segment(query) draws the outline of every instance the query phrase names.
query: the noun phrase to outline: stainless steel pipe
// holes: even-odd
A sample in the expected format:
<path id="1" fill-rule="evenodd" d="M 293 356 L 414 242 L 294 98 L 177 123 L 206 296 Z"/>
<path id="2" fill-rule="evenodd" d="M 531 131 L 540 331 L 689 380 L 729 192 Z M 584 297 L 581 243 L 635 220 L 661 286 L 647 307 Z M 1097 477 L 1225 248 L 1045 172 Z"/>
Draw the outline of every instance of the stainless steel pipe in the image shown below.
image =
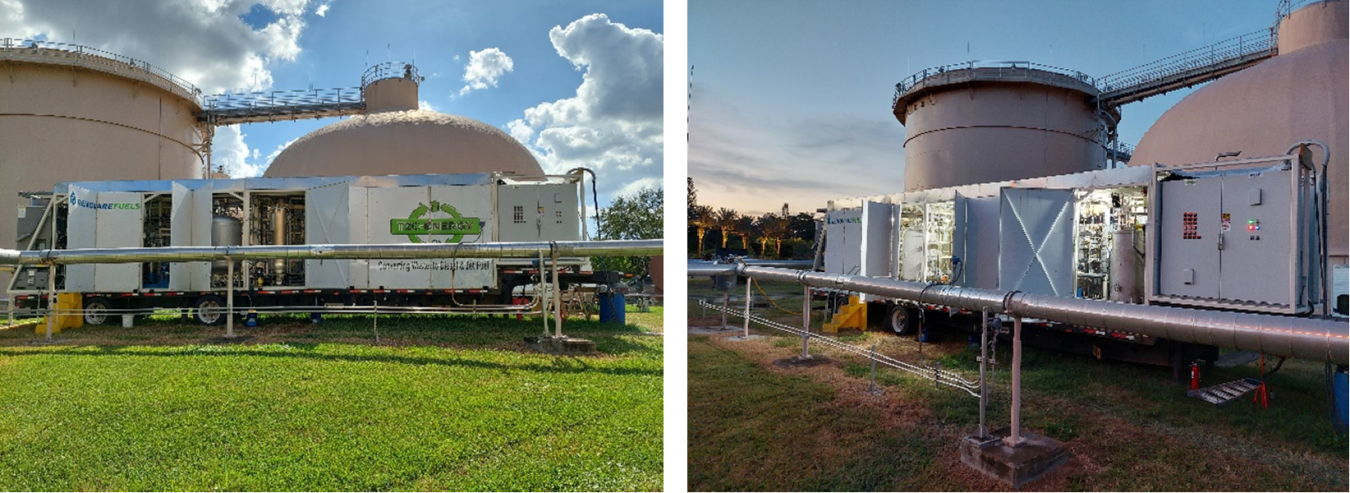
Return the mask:
<path id="1" fill-rule="evenodd" d="M 574 241 L 546 242 L 509 242 L 454 244 L 378 244 L 215 246 L 166 247 L 156 248 L 100 248 L 61 250 L 20 251 L 0 249 L 0 265 L 80 264 L 99 263 L 178 262 L 224 260 L 231 257 L 236 260 L 305 259 L 413 259 L 436 258 L 534 258 L 542 252 L 550 256 L 567 257 L 606 256 L 644 256 L 661 254 L 663 240 L 644 240 Z"/>
<path id="2" fill-rule="evenodd" d="M 866 293 L 921 303 L 979 311 L 984 310 L 1101 329 L 1133 332 L 1176 341 L 1214 345 L 1234 349 L 1259 351 L 1268 354 L 1345 364 L 1350 363 L 1350 324 L 1339 320 L 1204 310 L 1154 305 L 1142 305 L 942 285 L 933 285 L 892 279 L 830 274 L 728 264 L 699 264 L 690 262 L 689 275 L 739 275 L 757 279 L 777 281 Z"/>

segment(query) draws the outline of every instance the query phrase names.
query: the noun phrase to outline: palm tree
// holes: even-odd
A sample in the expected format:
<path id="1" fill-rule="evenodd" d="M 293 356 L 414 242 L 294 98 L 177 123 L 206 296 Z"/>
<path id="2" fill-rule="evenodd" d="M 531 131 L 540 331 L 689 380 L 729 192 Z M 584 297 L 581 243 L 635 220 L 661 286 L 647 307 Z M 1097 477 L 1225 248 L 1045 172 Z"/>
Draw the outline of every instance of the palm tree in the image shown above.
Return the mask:
<path id="1" fill-rule="evenodd" d="M 705 205 L 696 205 L 689 210 L 689 214 L 688 225 L 697 228 L 697 236 L 698 242 L 697 255 L 702 257 L 703 240 L 707 230 L 714 226 L 714 213 L 712 207 Z"/>
<path id="2" fill-rule="evenodd" d="M 758 222 L 763 235 L 762 240 L 761 256 L 764 256 L 764 251 L 767 246 L 763 244 L 769 239 L 773 239 L 775 241 L 777 256 L 781 257 L 781 244 L 783 236 L 787 233 L 787 220 L 780 216 L 770 213 L 760 217 Z"/>
<path id="3" fill-rule="evenodd" d="M 755 220 L 754 216 L 744 215 L 737 220 L 735 230 L 741 238 L 742 243 L 742 247 L 748 251 L 751 249 L 750 243 L 752 234 L 755 232 Z"/>
<path id="4" fill-rule="evenodd" d="M 718 210 L 714 215 L 714 221 L 721 231 L 722 238 L 721 245 L 722 249 L 726 249 L 726 245 L 730 235 L 735 233 L 740 214 L 735 210 L 723 207 Z"/>

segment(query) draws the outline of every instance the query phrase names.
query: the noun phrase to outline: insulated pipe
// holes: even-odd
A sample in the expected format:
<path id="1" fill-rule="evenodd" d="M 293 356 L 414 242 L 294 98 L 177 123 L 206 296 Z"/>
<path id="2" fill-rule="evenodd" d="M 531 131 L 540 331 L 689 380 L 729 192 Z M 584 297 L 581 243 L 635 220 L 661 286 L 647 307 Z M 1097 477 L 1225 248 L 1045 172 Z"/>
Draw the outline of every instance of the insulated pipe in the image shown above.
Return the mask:
<path id="1" fill-rule="evenodd" d="M 860 292 L 922 303 L 979 311 L 984 310 L 1107 330 L 1134 332 L 1181 342 L 1210 344 L 1233 349 L 1258 351 L 1278 356 L 1294 357 L 1343 364 L 1350 364 L 1350 324 L 1336 320 L 1205 310 L 1154 305 L 1141 305 L 1023 293 L 920 283 L 890 279 L 720 264 L 689 264 L 689 275 L 739 275 L 753 278 Z"/>
<path id="2" fill-rule="evenodd" d="M 553 242 L 502 242 L 459 244 L 373 244 L 254 246 L 200 246 L 145 248 L 99 248 L 64 250 L 19 251 L 0 249 L 0 263 L 13 265 L 115 263 L 211 261 L 232 258 L 237 260 L 300 259 L 417 259 L 440 258 L 532 258 L 543 252 L 561 257 L 660 255 L 663 239 L 645 240 L 573 241 Z"/>

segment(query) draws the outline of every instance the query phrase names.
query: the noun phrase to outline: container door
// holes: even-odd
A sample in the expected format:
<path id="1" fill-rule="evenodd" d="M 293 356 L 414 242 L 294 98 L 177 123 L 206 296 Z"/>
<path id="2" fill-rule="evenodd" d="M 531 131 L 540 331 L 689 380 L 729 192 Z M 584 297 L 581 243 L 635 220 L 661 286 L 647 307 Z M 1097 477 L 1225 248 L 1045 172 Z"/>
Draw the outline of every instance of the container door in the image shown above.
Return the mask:
<path id="1" fill-rule="evenodd" d="M 499 240 L 506 242 L 532 242 L 541 240 L 545 216 L 545 194 L 543 187 L 524 184 L 504 184 L 497 186 L 498 215 L 497 222 Z"/>
<path id="2" fill-rule="evenodd" d="M 311 189 L 306 192 L 305 223 L 307 244 L 350 244 L 349 225 L 349 205 L 350 187 L 346 181 Z M 332 288 L 343 289 L 354 285 L 349 282 L 350 273 L 348 260 L 328 260 L 311 259 L 305 260 L 306 288 Z"/>
<path id="3" fill-rule="evenodd" d="M 97 194 L 97 222 L 95 230 L 95 243 L 98 248 L 114 248 L 139 247 L 143 246 L 143 195 L 138 192 L 103 192 Z M 128 292 L 140 288 L 141 272 L 141 263 L 122 263 L 118 264 L 95 264 L 94 290 L 106 292 Z"/>
<path id="4" fill-rule="evenodd" d="M 1157 258 L 1157 270 L 1154 274 L 1160 295 L 1215 299 L 1219 297 L 1220 264 L 1219 237 L 1222 232 L 1222 220 L 1220 212 L 1222 181 L 1218 179 L 1184 179 L 1159 182 L 1158 187 L 1161 196 L 1156 210 L 1157 224 L 1153 226 L 1159 234 L 1159 254 Z"/>
<path id="5" fill-rule="evenodd" d="M 68 204 L 67 239 L 66 249 L 92 248 L 96 247 L 95 236 L 97 221 L 95 204 L 97 195 L 83 188 L 71 185 L 69 189 Z M 72 292 L 84 292 L 93 291 L 94 287 L 95 264 L 75 264 L 66 266 L 65 290 Z"/>
<path id="6" fill-rule="evenodd" d="M 864 201 L 862 211 L 862 236 L 860 256 L 860 274 L 869 277 L 890 277 L 892 273 L 892 247 L 894 206 L 883 203 Z"/>
<path id="7" fill-rule="evenodd" d="M 824 261 L 824 268 L 826 273 L 854 275 L 860 271 L 860 257 L 862 234 L 862 208 L 849 209 L 830 211 L 826 213 L 826 237 L 827 245 Z"/>
<path id="8" fill-rule="evenodd" d="M 171 188 L 172 201 L 170 242 L 172 246 L 211 246 L 210 227 L 212 218 L 211 201 L 212 189 L 209 184 L 195 190 L 175 181 Z M 201 291 L 210 290 L 211 262 L 178 262 L 170 264 L 170 276 L 169 289 L 177 291 Z"/>
<path id="9" fill-rule="evenodd" d="M 541 239 L 547 241 L 580 241 L 580 209 L 578 203 L 578 183 L 558 184 L 535 185 L 541 189 L 541 206 L 543 210 L 541 233 Z"/>
<path id="10" fill-rule="evenodd" d="M 1074 197 L 1073 190 L 1002 188 L 1000 195 L 999 240 L 1000 244 L 998 289 L 1004 291 L 1016 290 L 1030 293 L 1069 297 L 1074 296 L 1073 281 L 1074 272 L 1073 259 Z"/>
<path id="11" fill-rule="evenodd" d="M 1224 176 L 1221 200 L 1220 234 L 1224 235 L 1224 246 L 1218 256 L 1220 273 L 1219 294 L 1223 299 L 1290 306 L 1294 301 L 1293 261 L 1296 246 L 1290 244 L 1293 234 L 1290 171 L 1264 170 L 1264 171 Z"/>
<path id="12" fill-rule="evenodd" d="M 862 208 L 861 238 L 859 256 L 859 271 L 862 276 L 890 278 L 893 274 L 893 263 L 894 253 L 892 239 L 894 235 L 893 220 L 895 207 L 890 204 L 864 201 Z M 870 298 L 876 298 L 876 295 L 860 294 L 860 300 L 866 301 Z"/>

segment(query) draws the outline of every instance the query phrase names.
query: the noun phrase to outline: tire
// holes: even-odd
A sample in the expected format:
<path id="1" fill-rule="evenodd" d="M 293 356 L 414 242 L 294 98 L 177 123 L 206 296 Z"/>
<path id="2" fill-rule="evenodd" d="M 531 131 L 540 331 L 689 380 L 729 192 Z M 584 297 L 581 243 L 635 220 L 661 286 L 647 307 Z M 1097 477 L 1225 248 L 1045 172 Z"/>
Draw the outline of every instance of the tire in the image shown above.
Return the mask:
<path id="1" fill-rule="evenodd" d="M 199 324 L 211 326 L 222 325 L 226 323 L 226 303 L 222 297 L 214 295 L 206 295 L 199 298 L 194 302 L 192 315 L 194 320 Z"/>
<path id="2" fill-rule="evenodd" d="M 900 304 L 890 306 L 886 320 L 886 325 L 895 333 L 899 335 L 910 335 L 916 333 L 918 326 L 918 311 Z"/>
<path id="3" fill-rule="evenodd" d="M 100 297 L 93 297 L 85 301 L 83 317 L 85 325 L 97 326 L 105 324 L 109 318 L 108 310 L 112 309 L 112 304 L 108 299 Z"/>

